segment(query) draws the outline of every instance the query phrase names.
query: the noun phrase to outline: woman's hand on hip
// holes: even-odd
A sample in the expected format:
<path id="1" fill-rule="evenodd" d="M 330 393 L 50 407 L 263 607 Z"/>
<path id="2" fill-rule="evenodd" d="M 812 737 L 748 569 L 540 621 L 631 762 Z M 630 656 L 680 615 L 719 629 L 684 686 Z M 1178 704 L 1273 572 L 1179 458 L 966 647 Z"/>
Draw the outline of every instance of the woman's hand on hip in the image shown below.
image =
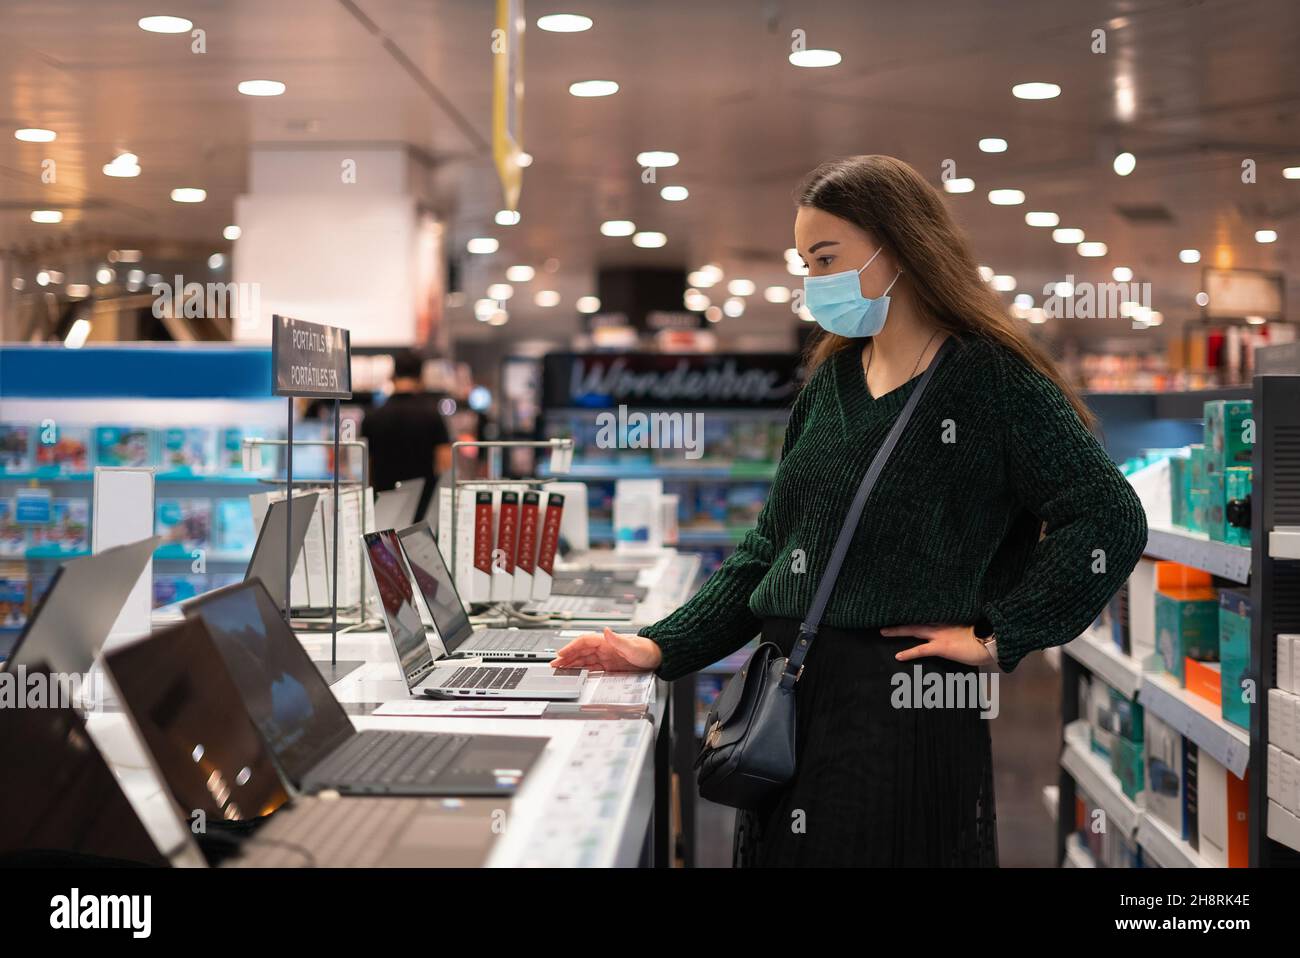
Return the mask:
<path id="1" fill-rule="evenodd" d="M 896 654 L 896 660 L 905 661 L 929 657 L 940 657 L 971 666 L 988 665 L 992 660 L 992 656 L 982 641 L 976 637 L 972 627 L 959 625 L 909 625 L 881 628 L 881 635 L 900 638 L 913 637 L 922 640 L 922 644 L 904 650 Z"/>
<path id="2" fill-rule="evenodd" d="M 662 653 L 658 645 L 651 640 L 634 634 L 620 634 L 606 627 L 602 634 L 592 633 L 581 635 L 561 647 L 552 665 L 555 669 L 582 668 L 605 671 L 651 671 L 658 667 L 662 660 Z"/>

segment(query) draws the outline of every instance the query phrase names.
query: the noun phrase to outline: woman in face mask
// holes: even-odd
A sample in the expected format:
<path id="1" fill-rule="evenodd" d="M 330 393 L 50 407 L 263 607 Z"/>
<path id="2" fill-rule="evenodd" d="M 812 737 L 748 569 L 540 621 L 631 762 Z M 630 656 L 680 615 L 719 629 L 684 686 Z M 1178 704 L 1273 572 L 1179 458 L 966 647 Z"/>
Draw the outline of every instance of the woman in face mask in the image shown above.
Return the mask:
<path id="1" fill-rule="evenodd" d="M 1088 626 L 1126 579 L 1146 546 L 1146 517 L 1134 492 L 1090 432 L 1094 418 L 978 273 L 976 262 L 936 190 L 909 165 L 888 156 L 859 156 L 822 164 L 796 192 L 795 244 L 806 265 L 805 304 L 824 331 L 811 347 L 806 385 L 793 406 L 777 474 L 756 527 L 688 604 L 637 634 L 585 635 L 562 649 L 556 666 L 655 670 L 668 680 L 715 662 L 759 634 L 789 654 L 863 475 L 918 381 L 933 362 L 936 367 L 866 502 L 795 689 L 796 768 L 794 777 L 760 807 L 738 814 L 737 862 L 764 865 L 989 865 L 997 863 L 988 720 L 996 716 L 998 680 L 1030 653 L 1070 641 Z"/>

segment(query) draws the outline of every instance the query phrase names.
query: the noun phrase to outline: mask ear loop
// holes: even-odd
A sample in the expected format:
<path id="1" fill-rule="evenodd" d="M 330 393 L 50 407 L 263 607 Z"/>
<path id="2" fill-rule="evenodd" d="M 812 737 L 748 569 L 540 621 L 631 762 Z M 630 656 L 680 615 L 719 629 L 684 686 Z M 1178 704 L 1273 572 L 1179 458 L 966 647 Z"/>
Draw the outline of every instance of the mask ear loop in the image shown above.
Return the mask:
<path id="1" fill-rule="evenodd" d="M 883 248 L 884 247 L 878 247 L 876 252 L 857 272 L 859 275 L 869 267 L 879 255 Z"/>
<path id="2" fill-rule="evenodd" d="M 894 278 L 881 296 L 888 296 L 890 291 L 897 281 L 901 276 L 903 271 L 900 269 Z"/>

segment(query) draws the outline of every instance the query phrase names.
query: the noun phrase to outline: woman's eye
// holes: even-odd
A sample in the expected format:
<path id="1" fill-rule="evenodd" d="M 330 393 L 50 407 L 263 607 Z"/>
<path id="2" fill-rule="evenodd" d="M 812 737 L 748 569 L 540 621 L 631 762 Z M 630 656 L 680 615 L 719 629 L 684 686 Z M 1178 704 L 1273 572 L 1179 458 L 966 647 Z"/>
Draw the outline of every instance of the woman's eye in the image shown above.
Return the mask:
<path id="1" fill-rule="evenodd" d="M 824 268 L 828 266 L 833 262 L 834 258 L 833 256 L 822 256 L 817 258 L 818 264 Z"/>

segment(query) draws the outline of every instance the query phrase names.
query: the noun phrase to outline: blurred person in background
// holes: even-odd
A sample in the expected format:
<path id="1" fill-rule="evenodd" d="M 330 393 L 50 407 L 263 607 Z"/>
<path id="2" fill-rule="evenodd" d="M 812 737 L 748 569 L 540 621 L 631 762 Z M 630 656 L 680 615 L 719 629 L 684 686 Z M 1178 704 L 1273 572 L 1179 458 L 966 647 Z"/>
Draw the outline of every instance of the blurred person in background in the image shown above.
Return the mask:
<path id="1" fill-rule="evenodd" d="M 437 478 L 451 469 L 451 438 L 438 406 L 438 398 L 425 391 L 422 380 L 423 360 L 414 350 L 403 350 L 394 354 L 391 395 L 365 415 L 361 428 L 362 436 L 369 442 L 371 482 L 376 492 L 391 491 L 399 482 L 422 478 L 425 483 L 416 518 L 422 518 L 431 499 Z"/>

